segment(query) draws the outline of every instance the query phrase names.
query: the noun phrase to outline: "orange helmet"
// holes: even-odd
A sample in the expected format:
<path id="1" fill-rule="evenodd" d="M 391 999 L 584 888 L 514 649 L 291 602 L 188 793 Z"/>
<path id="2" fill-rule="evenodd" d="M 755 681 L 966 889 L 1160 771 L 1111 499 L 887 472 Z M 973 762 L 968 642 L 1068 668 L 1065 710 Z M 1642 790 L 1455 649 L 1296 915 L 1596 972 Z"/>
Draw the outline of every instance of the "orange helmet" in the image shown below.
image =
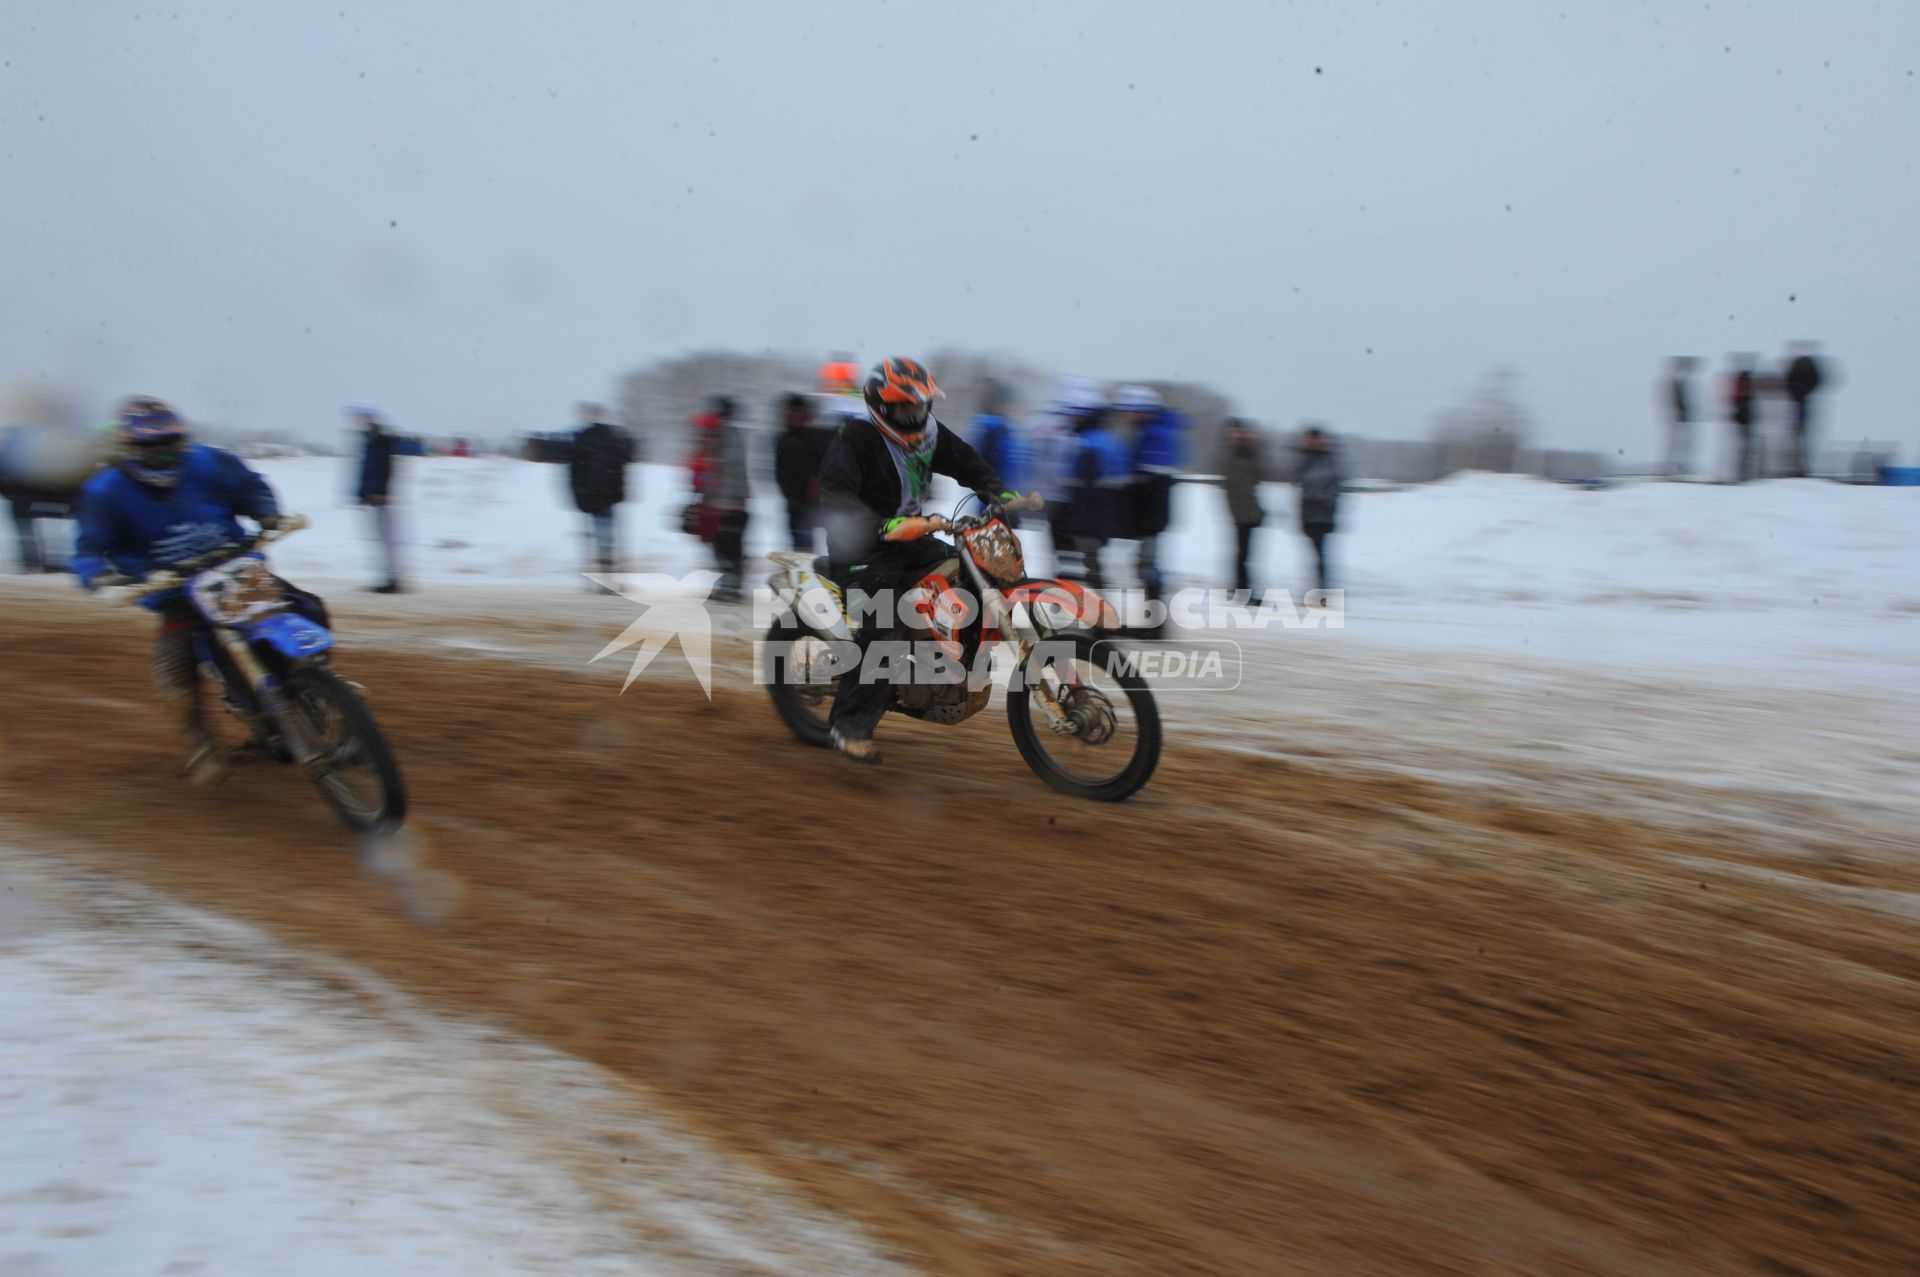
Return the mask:
<path id="1" fill-rule="evenodd" d="M 875 366 L 868 374 L 863 387 L 865 402 L 876 425 L 898 444 L 911 450 L 919 447 L 924 439 L 933 403 L 942 393 L 924 366 L 911 358 L 892 357 Z"/>
<path id="2" fill-rule="evenodd" d="M 859 370 L 853 362 L 842 360 L 833 360 L 821 366 L 817 374 L 819 392 L 825 394 L 840 394 L 851 395 L 859 392 Z"/>

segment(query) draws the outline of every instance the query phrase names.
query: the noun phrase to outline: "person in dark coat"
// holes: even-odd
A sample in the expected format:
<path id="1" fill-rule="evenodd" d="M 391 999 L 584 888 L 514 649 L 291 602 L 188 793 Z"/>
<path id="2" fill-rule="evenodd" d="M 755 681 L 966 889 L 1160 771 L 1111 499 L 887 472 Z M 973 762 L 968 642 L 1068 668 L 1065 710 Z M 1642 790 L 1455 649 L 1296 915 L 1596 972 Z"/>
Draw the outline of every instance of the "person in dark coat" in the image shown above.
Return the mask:
<path id="1" fill-rule="evenodd" d="M 1759 459 L 1755 432 L 1758 410 L 1758 393 L 1750 355 L 1736 355 L 1732 357 L 1733 367 L 1729 377 L 1727 396 L 1728 419 L 1734 428 L 1735 471 L 1734 482 L 1743 483 L 1758 476 Z"/>
<path id="2" fill-rule="evenodd" d="M 1323 592 L 1332 589 L 1326 541 L 1337 528 L 1337 515 L 1343 480 L 1340 464 L 1327 434 L 1320 426 L 1310 426 L 1302 433 L 1292 476 L 1297 487 L 1301 528 L 1314 552 L 1316 565 L 1316 589 Z"/>
<path id="3" fill-rule="evenodd" d="M 606 414 L 602 405 L 587 403 L 579 405 L 580 428 L 574 437 L 569 459 L 569 486 L 576 507 L 589 518 L 596 571 L 606 576 L 618 571 L 617 508 L 627 497 L 626 472 L 634 454 L 631 438 L 623 430 L 605 420 Z"/>
<path id="4" fill-rule="evenodd" d="M 76 431 L 44 427 L 8 426 L 0 429 L 0 499 L 6 500 L 17 538 L 18 570 L 25 575 L 63 571 L 62 557 L 42 540 L 40 522 L 47 519 L 72 519 L 80 487 L 97 467 L 103 454 L 97 443 Z"/>
<path id="5" fill-rule="evenodd" d="M 402 592 L 398 562 L 398 536 L 392 500 L 395 464 L 400 438 L 388 431 L 380 411 L 368 405 L 352 405 L 347 410 L 348 417 L 362 433 L 363 443 L 355 494 L 356 501 L 370 511 L 376 538 L 380 544 L 386 580 L 372 588 L 373 592 L 389 594 Z"/>
<path id="6" fill-rule="evenodd" d="M 698 522 L 702 539 L 712 545 L 721 575 L 710 597 L 721 602 L 738 602 L 742 597 L 745 534 L 749 523 L 750 488 L 746 436 L 743 428 L 734 421 L 738 407 L 729 395 L 709 395 L 706 410 L 692 418 L 695 440 L 691 467 L 698 502 Z"/>
<path id="7" fill-rule="evenodd" d="M 1227 420 L 1223 434 L 1221 458 L 1219 464 L 1229 514 L 1235 528 L 1235 564 L 1234 591 L 1250 592 L 1252 588 L 1249 563 L 1254 534 L 1264 521 L 1265 512 L 1260 503 L 1259 487 L 1266 470 L 1264 441 L 1254 424 L 1238 417 Z"/>
<path id="8" fill-rule="evenodd" d="M 1789 363 L 1784 378 L 1784 388 L 1791 404 L 1791 450 L 1790 473 L 1797 477 L 1805 477 L 1811 468 L 1810 439 L 1810 420 L 1811 400 L 1822 384 L 1823 369 L 1813 355 L 1814 343 L 1800 342 L 1793 345 L 1794 357 Z"/>
<path id="9" fill-rule="evenodd" d="M 821 464 L 834 437 L 833 432 L 816 424 L 811 399 L 802 393 L 789 393 L 782 398 L 780 406 L 782 429 L 775 445 L 775 479 L 786 503 L 792 548 L 811 553 L 815 548 L 815 530 L 819 525 L 819 489 Z"/>
<path id="10" fill-rule="evenodd" d="M 1668 439 L 1667 471 L 1670 476 L 1679 476 L 1687 473 L 1691 465 L 1691 442 L 1690 425 L 1693 419 L 1691 400 L 1691 378 L 1696 360 L 1689 356 L 1670 357 L 1668 371 L 1662 389 L 1667 413 Z"/>

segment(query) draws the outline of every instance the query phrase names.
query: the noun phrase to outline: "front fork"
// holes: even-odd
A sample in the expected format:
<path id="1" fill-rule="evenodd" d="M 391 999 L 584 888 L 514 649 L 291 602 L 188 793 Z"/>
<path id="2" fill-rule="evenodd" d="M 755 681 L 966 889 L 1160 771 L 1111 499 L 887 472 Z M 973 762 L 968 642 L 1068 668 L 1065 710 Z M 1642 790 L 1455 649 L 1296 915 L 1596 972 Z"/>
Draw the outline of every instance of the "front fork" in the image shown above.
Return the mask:
<path id="1" fill-rule="evenodd" d="M 988 613 L 987 617 L 1012 646 L 1016 657 L 1014 667 L 1015 676 L 1021 676 L 1037 644 L 1047 637 L 1029 620 L 1023 621 L 1007 604 L 1004 596 L 963 550 L 961 558 L 973 580 Z M 1061 693 L 1067 682 L 1053 666 L 1042 669 L 1030 688 L 1031 693 L 1041 704 L 1046 713 L 1050 731 L 1062 734 L 1073 734 L 1078 725 L 1062 704 Z"/>
<path id="2" fill-rule="evenodd" d="M 253 700 L 278 728 L 296 764 L 309 768 L 319 761 L 323 751 L 315 743 L 288 701 L 279 681 L 262 663 L 245 639 L 235 630 L 217 626 L 212 633 L 248 688 Z"/>

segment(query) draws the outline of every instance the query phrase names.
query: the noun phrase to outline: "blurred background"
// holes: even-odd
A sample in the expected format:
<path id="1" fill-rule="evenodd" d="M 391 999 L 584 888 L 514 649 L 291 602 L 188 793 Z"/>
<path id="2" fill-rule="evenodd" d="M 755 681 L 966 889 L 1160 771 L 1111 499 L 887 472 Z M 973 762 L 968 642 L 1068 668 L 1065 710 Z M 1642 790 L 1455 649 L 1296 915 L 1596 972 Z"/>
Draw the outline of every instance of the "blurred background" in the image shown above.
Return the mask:
<path id="1" fill-rule="evenodd" d="M 564 426 L 576 399 L 614 401 L 640 431 L 676 427 L 699 403 L 646 390 L 698 351 L 718 373 L 726 358 L 1001 352 L 1040 372 L 1199 386 L 1272 427 L 1322 419 L 1349 437 L 1420 441 L 1435 418 L 1507 374 L 1539 448 L 1591 452 L 1609 466 L 1657 463 L 1666 449 L 1648 386 L 1666 355 L 1778 350 L 1817 337 L 1847 370 L 1826 438 L 1916 444 L 1902 368 L 1917 263 L 1901 245 L 1919 193 L 1889 129 L 1917 106 L 1909 11 L 1859 2 L 1824 11 L 1814 42 L 1791 5 L 1573 6 L 1486 3 L 1449 17 L 1408 2 L 1365 11 L 1214 4 L 1186 12 L 986 3 L 955 10 L 844 3 L 686 7 L 341 4 L 272 16 L 240 4 L 62 6 L 27 0 L 3 18 L 0 377 L 47 387 L 89 415 L 131 390 L 163 395 L 200 422 L 310 442 L 337 441 L 341 403 L 372 401 L 420 433 L 493 440 Z M 758 424 L 781 377 L 741 384 Z"/>

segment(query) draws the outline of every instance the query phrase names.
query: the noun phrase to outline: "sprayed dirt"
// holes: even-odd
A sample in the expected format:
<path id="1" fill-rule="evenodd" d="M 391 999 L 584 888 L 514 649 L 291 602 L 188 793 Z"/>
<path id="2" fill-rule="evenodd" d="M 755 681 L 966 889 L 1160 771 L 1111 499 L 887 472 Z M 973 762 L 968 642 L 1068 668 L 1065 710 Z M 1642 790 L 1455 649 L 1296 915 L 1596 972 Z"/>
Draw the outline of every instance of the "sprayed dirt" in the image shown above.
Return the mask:
<path id="1" fill-rule="evenodd" d="M 1058 799 L 1025 773 L 995 712 L 955 730 L 888 724 L 889 766 L 861 771 L 787 741 L 761 697 L 725 689 L 708 705 L 684 679 L 644 679 L 619 698 L 617 676 L 388 651 L 345 656 L 400 750 L 414 793 L 413 839 L 357 859 L 314 794 L 282 769 L 246 768 L 211 795 L 179 786 L 145 680 L 146 625 L 61 601 L 12 599 L 0 624 L 1 787 L 6 817 L 82 863 L 132 877 L 362 965 L 454 1010 L 487 1018 L 645 1083 L 702 1130 L 864 1225 L 926 1271 L 958 1274 L 1887 1273 L 1919 1271 L 1920 873 L 1894 841 L 1787 831 L 1779 845 L 1515 800 L 1510 794 L 1173 744 L 1153 786 L 1118 810 Z"/>

